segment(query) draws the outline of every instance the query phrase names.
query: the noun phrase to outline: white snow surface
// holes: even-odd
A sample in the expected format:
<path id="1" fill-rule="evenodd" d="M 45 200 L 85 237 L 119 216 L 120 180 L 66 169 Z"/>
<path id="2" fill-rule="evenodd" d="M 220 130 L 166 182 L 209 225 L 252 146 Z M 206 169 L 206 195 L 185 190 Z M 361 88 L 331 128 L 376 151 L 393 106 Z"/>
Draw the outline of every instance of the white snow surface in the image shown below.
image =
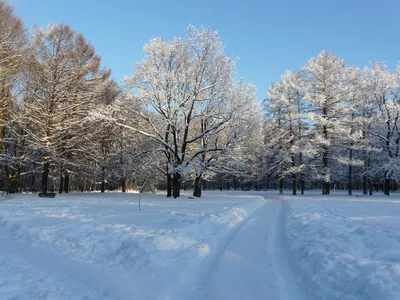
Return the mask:
<path id="1" fill-rule="evenodd" d="M 173 300 L 200 299 L 269 299 L 273 300 L 354 299 L 400 299 L 400 195 L 364 197 L 337 195 L 323 197 L 317 194 L 302 196 L 277 195 L 273 192 L 219 192 L 206 192 L 202 199 L 190 199 L 186 193 L 179 199 L 169 199 L 160 194 L 148 195 L 113 193 L 94 193 L 59 195 L 54 199 L 42 199 L 34 195 L 18 195 L 0 198 L 0 299 L 8 300 L 71 299 L 169 299 Z M 138 210 L 138 198 L 141 197 L 141 211 Z"/>
<path id="2" fill-rule="evenodd" d="M 311 292 L 310 299 L 340 300 L 393 300 L 400 299 L 400 194 L 394 194 L 390 196 L 362 196 L 359 191 L 356 196 L 337 195 L 321 196 L 316 194 L 301 196 L 283 196 L 284 201 L 285 223 L 287 234 L 287 242 L 290 247 L 290 259 L 296 263 L 306 279 L 306 285 Z"/>

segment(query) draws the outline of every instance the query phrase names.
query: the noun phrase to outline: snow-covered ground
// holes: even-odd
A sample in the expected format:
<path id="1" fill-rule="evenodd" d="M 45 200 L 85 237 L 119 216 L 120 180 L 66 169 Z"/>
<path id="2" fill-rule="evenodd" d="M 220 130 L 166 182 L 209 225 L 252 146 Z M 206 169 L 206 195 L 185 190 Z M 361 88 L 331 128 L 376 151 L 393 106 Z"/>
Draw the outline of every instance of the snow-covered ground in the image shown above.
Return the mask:
<path id="1" fill-rule="evenodd" d="M 138 210 L 138 194 L 93 194 L 58 195 L 55 199 L 42 199 L 32 195 L 18 195 L 0 203 L 0 299 L 188 299 L 202 293 L 202 288 L 218 257 L 243 223 L 256 211 L 266 203 L 261 197 L 253 196 L 232 197 L 228 196 L 206 196 L 200 200 L 183 197 L 179 200 L 168 199 L 162 195 L 142 195 L 141 210 Z"/>
<path id="2" fill-rule="evenodd" d="M 383 196 L 361 196 L 357 192 L 358 196 L 332 195 L 325 197 L 316 194 L 309 196 L 284 196 L 285 225 L 287 233 L 287 242 L 290 247 L 292 261 L 296 262 L 308 282 L 308 289 L 313 292 L 312 299 L 373 300 L 391 300 L 400 299 L 400 195 L 394 193 L 391 197 Z"/>
<path id="3" fill-rule="evenodd" d="M 100 193 L 59 195 L 54 199 L 41 199 L 34 195 L 18 195 L 0 199 L 0 299 L 77 299 L 169 299 L 173 300 L 202 299 L 269 299 L 273 300 L 354 299 L 400 299 L 400 197 L 396 195 L 389 197 L 350 197 L 335 194 L 325 198 L 317 194 L 295 197 L 287 195 L 279 196 L 274 192 L 219 192 L 206 192 L 203 199 L 190 199 L 186 193 L 178 200 L 168 199 L 162 195 L 142 195 L 141 210 L 137 210 L 139 194 Z"/>

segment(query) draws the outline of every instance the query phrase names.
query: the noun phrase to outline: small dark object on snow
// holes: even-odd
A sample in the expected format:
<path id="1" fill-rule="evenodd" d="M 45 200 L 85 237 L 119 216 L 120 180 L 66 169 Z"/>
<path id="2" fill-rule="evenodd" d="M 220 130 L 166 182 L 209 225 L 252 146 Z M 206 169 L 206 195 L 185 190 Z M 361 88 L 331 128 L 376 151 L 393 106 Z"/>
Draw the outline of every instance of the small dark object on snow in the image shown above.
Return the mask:
<path id="1" fill-rule="evenodd" d="M 356 195 L 356 197 L 363 197 L 360 195 Z"/>
<path id="2" fill-rule="evenodd" d="M 187 197 L 190 199 L 195 199 L 195 197 Z"/>
<path id="3" fill-rule="evenodd" d="M 56 193 L 39 193 L 39 197 L 48 198 L 55 198 Z"/>

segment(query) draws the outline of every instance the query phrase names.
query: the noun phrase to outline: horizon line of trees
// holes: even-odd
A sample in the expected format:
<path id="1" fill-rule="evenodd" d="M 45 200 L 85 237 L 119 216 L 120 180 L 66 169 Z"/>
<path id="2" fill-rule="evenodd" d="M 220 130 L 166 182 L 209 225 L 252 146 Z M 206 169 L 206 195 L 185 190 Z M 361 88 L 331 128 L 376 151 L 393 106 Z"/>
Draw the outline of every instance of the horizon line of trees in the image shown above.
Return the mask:
<path id="1" fill-rule="evenodd" d="M 372 195 L 373 191 L 381 187 L 386 195 L 397 188 L 397 182 L 400 178 L 400 133 L 399 128 L 400 102 L 400 65 L 393 74 L 382 61 L 361 69 L 345 65 L 345 61 L 324 50 L 316 57 L 310 59 L 300 70 L 284 72 L 280 81 L 272 86 L 264 103 L 265 113 L 264 123 L 266 144 L 267 162 L 270 172 L 280 183 L 280 189 L 282 193 L 284 178 L 290 178 L 294 195 L 298 186 L 303 194 L 305 181 L 320 180 L 323 195 L 328 195 L 333 184 L 347 188 L 350 196 L 355 186 L 362 189 L 363 193 Z"/>
<path id="2" fill-rule="evenodd" d="M 400 67 L 392 74 L 382 61 L 362 69 L 346 66 L 344 61 L 325 51 L 310 60 L 299 70 L 283 74 L 280 81 L 272 85 L 262 105 L 257 103 L 255 86 L 235 77 L 235 60 L 227 55 L 217 32 L 208 28 L 188 26 L 184 36 L 168 41 L 162 38 L 153 38 L 143 48 L 143 59 L 135 64 L 133 73 L 125 78 L 123 88 L 110 78 L 110 70 L 101 67 L 101 58 L 85 37 L 65 24 L 52 24 L 45 28 L 34 28 L 29 35 L 22 23 L 5 0 L 0 0 L 0 190 L 11 193 L 24 191 L 59 192 L 119 189 L 124 192 L 129 188 L 143 190 L 166 189 L 168 197 L 179 197 L 182 188 L 193 188 L 193 195 L 200 198 L 203 188 L 261 189 L 276 188 L 282 193 L 285 188 L 291 188 L 294 195 L 307 189 L 321 188 L 325 196 L 334 188 L 348 189 L 349 194 L 360 187 L 366 195 L 381 187 L 386 195 L 397 188 L 399 173 L 400 133 L 398 128 L 400 85 Z"/>

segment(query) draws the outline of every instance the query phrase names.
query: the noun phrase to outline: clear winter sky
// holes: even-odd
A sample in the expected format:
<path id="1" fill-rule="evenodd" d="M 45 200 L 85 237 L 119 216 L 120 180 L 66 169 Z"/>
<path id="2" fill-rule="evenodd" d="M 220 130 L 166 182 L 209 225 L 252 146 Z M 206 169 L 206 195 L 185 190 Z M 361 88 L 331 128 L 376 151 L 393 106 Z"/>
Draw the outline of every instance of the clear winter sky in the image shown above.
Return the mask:
<path id="1" fill-rule="evenodd" d="M 185 28 L 190 24 L 197 26 L 205 25 L 219 31 L 222 42 L 226 45 L 226 52 L 231 56 L 239 57 L 237 68 L 237 76 L 255 84 L 258 90 L 258 99 L 262 100 L 271 83 L 279 80 L 281 74 L 287 69 L 292 70 L 298 69 L 311 57 L 315 57 L 321 50 L 327 50 L 346 60 L 349 65 L 364 66 L 369 62 L 384 60 L 393 71 L 400 58 L 400 0 L 332 0 L 328 1 L 320 0 L 263 0 L 232 1 L 221 0 L 189 1 L 172 0 L 168 1 L 100 0 L 5 0 L 14 6 L 16 14 L 20 16 L 28 28 L 34 25 L 45 26 L 50 23 L 65 23 L 84 35 L 95 47 L 96 51 L 102 58 L 103 65 L 112 69 L 112 76 L 118 83 L 123 76 L 131 74 L 133 63 L 142 59 L 142 46 L 153 37 L 162 36 L 170 40 L 175 36 L 183 36 Z"/>

